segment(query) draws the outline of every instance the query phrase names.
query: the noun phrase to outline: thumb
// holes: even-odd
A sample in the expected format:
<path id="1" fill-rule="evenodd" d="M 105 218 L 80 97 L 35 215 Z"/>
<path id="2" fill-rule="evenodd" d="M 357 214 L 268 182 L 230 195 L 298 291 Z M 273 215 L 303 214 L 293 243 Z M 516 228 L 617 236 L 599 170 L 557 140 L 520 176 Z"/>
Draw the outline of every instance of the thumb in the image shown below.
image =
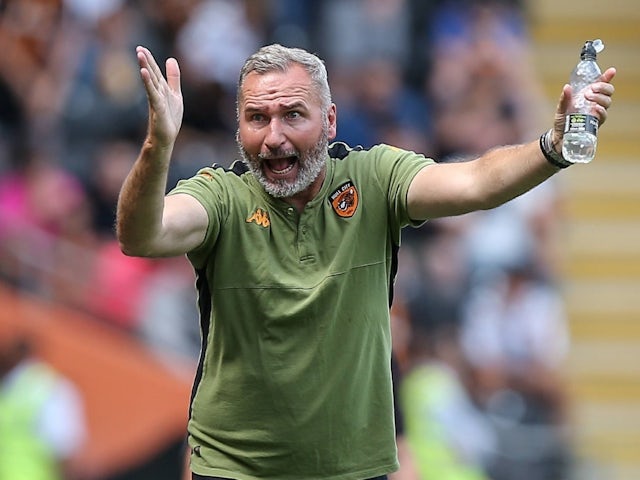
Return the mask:
<path id="1" fill-rule="evenodd" d="M 167 82 L 170 88 L 173 92 L 177 94 L 181 94 L 180 69 L 177 60 L 174 58 L 170 58 L 165 62 L 166 70 Z"/>
<path id="2" fill-rule="evenodd" d="M 602 74 L 599 80 L 605 82 L 610 83 L 613 79 L 616 76 L 617 72 L 616 68 L 612 67 L 610 67 Z"/>
<path id="3" fill-rule="evenodd" d="M 572 95 L 572 88 L 569 84 L 565 84 L 562 91 L 558 102 L 557 109 L 557 113 L 558 113 L 564 116 L 567 112 L 571 103 Z"/>
<path id="4" fill-rule="evenodd" d="M 559 98 L 555 113 L 553 129 L 553 144 L 556 145 L 562 140 L 564 132 L 565 120 L 566 113 L 569 111 L 572 99 L 572 89 L 569 84 L 565 84 Z"/>

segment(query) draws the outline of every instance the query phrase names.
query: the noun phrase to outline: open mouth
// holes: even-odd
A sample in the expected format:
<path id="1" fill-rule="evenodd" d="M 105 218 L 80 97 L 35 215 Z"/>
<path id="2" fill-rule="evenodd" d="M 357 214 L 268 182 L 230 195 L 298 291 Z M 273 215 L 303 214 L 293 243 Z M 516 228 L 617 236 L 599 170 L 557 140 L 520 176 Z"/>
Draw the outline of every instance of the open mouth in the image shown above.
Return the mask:
<path id="1" fill-rule="evenodd" d="M 297 156 L 289 156 L 291 157 L 278 158 L 274 158 L 266 159 L 265 162 L 266 167 L 275 175 L 281 176 L 287 174 L 293 170 L 298 160 Z"/>

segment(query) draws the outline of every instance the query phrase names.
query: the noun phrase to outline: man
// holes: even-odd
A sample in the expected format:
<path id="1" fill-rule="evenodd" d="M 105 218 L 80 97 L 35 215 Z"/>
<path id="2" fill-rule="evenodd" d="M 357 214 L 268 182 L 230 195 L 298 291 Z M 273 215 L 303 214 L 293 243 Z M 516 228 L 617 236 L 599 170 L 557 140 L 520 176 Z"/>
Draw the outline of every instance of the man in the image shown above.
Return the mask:
<path id="1" fill-rule="evenodd" d="M 570 86 L 563 89 L 553 129 L 539 142 L 496 149 L 469 163 L 437 164 L 423 156 L 380 144 L 368 151 L 328 143 L 336 136 L 337 118 L 322 60 L 302 50 L 273 45 L 262 48 L 245 62 L 238 84 L 238 144 L 244 161 L 227 170 L 217 167 L 205 168 L 164 196 L 171 153 L 181 124 L 183 109 L 177 60 L 166 60 L 166 80 L 149 50 L 138 46 L 137 55 L 150 106 L 148 133 L 139 156 L 121 190 L 117 215 L 118 239 L 125 255 L 164 256 L 187 254 L 196 272 L 203 344 L 192 395 L 188 430 L 193 478 L 359 480 L 384 477 L 397 468 L 390 366 L 391 348 L 388 306 L 391 295 L 401 228 L 438 217 L 494 207 L 530 189 L 556 173 L 564 161 L 556 152 L 561 142 L 563 118 L 571 97 Z M 595 102 L 593 113 L 603 122 L 612 100 L 614 69 L 608 69 L 586 95 Z"/>

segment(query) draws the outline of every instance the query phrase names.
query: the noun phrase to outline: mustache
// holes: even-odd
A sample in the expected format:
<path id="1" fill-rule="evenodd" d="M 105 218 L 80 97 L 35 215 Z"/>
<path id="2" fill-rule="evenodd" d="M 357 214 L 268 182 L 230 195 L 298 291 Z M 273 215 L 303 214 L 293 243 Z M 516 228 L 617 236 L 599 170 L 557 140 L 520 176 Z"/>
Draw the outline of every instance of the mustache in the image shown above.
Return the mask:
<path id="1" fill-rule="evenodd" d="M 261 160 L 268 160 L 280 158 L 300 157 L 300 152 L 294 149 L 287 150 L 281 149 L 273 150 L 266 153 L 262 152 L 257 154 L 257 158 Z"/>

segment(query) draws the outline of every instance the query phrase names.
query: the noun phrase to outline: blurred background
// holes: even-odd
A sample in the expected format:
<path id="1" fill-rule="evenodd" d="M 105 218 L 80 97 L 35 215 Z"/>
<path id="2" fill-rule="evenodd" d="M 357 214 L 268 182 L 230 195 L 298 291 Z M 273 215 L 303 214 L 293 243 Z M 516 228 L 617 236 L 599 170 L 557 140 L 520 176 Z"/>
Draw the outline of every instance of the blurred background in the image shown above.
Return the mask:
<path id="1" fill-rule="evenodd" d="M 338 140 L 366 147 L 382 142 L 424 153 L 440 162 L 464 161 L 494 146 L 533 140 L 549 127 L 559 94 L 586 40 L 600 38 L 606 43 L 598 64 L 617 67 L 615 103 L 599 136 L 598 156 L 592 165 L 578 165 L 512 202 L 493 211 L 440 220 L 405 231 L 392 313 L 401 469 L 395 479 L 564 480 L 632 480 L 640 477 L 640 132 L 640 12 L 634 0 L 530 0 L 2 0 L 0 10 L 0 478 L 18 479 L 14 472 L 32 472 L 24 478 L 61 478 L 75 480 L 180 479 L 190 390 L 200 345 L 193 274 L 185 258 L 154 260 L 123 257 L 112 229 L 118 192 L 145 135 L 147 108 L 135 55 L 135 45 L 147 45 L 160 61 L 174 55 L 182 67 L 185 120 L 175 152 L 168 188 L 212 162 L 228 166 L 235 158 L 235 91 L 238 72 L 244 60 L 262 44 L 274 42 L 307 48 L 325 59 L 338 112 Z"/>

